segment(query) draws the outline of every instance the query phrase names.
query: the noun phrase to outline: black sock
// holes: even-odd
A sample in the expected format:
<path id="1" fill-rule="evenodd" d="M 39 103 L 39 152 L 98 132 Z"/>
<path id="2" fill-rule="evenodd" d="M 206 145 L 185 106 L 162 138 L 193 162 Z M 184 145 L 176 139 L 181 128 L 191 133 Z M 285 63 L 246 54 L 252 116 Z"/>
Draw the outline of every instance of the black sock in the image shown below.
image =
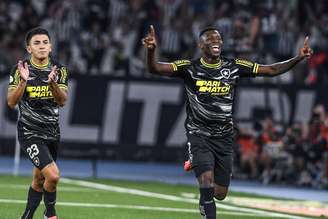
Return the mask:
<path id="1" fill-rule="evenodd" d="M 44 201 L 46 209 L 45 214 L 45 216 L 49 217 L 56 216 L 55 206 L 56 202 L 56 191 L 54 192 L 49 192 L 44 189 Z"/>
<path id="2" fill-rule="evenodd" d="M 203 218 L 204 219 L 216 219 L 216 207 L 214 199 L 214 187 L 209 187 L 211 188 L 200 188 L 200 198 L 199 203 L 200 213 Z"/>
<path id="3" fill-rule="evenodd" d="M 35 190 L 31 187 L 30 186 L 28 193 L 27 203 L 25 211 L 22 217 L 20 218 L 25 219 L 32 219 L 35 211 L 39 205 L 41 200 L 42 200 L 42 192 L 39 192 Z"/>

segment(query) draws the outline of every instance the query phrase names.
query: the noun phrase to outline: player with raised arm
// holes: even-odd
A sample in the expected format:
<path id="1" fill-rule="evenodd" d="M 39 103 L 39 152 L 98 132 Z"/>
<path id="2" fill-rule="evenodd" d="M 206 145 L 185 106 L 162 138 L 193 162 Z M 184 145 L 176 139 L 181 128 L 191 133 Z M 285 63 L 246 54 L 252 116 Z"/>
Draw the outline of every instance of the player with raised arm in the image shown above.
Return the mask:
<path id="1" fill-rule="evenodd" d="M 223 200 L 227 194 L 232 172 L 233 148 L 234 143 L 232 110 L 234 91 L 236 85 L 239 77 L 247 77 L 266 76 L 270 77 L 279 75 L 288 71 L 305 58 L 310 57 L 313 52 L 308 43 L 308 37 L 306 37 L 303 47 L 299 50 L 298 55 L 286 61 L 267 65 L 263 65 L 246 60 L 238 59 L 229 59 L 221 56 L 221 50 L 223 46 L 223 41 L 219 32 L 216 28 L 210 27 L 200 31 L 198 45 L 202 53 L 201 58 L 193 60 L 177 60 L 170 63 L 158 62 L 155 56 L 155 52 L 157 45 L 154 27 L 150 26 L 149 34 L 142 40 L 143 44 L 147 51 L 147 66 L 150 73 L 154 74 L 180 78 L 184 80 L 185 88 L 187 95 L 186 109 L 187 115 L 185 123 L 186 133 L 188 141 L 187 143 L 191 167 L 194 171 L 199 183 L 200 197 L 199 203 L 200 213 L 204 219 L 216 219 L 216 208 L 214 197 L 219 200 Z"/>
<path id="2" fill-rule="evenodd" d="M 19 61 L 10 74 L 10 81 L 8 91 L 7 101 L 10 108 L 14 108 L 17 104 L 20 112 L 17 125 L 18 138 L 21 148 L 25 153 L 34 165 L 32 182 L 28 192 L 27 205 L 21 219 L 32 219 L 35 211 L 43 197 L 46 209 L 44 215 L 44 219 L 57 219 L 55 208 L 56 198 L 56 190 L 59 179 L 59 170 L 55 162 L 57 158 L 57 152 L 60 135 L 58 120 L 59 120 L 59 107 L 64 106 L 67 99 L 67 69 L 50 58 L 51 46 L 50 36 L 47 30 L 38 27 L 29 31 L 26 36 L 26 47 L 30 56 L 29 60 Z"/>

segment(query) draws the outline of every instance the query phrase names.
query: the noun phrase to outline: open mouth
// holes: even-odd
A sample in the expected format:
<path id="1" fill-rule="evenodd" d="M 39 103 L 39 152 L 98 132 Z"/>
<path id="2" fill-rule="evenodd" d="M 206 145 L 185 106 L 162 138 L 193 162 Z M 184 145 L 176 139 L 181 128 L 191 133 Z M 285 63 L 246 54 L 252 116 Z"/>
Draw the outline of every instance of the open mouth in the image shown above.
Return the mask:
<path id="1" fill-rule="evenodd" d="M 211 47 L 213 51 L 217 53 L 218 52 L 220 51 L 220 47 L 217 45 L 212 45 Z"/>

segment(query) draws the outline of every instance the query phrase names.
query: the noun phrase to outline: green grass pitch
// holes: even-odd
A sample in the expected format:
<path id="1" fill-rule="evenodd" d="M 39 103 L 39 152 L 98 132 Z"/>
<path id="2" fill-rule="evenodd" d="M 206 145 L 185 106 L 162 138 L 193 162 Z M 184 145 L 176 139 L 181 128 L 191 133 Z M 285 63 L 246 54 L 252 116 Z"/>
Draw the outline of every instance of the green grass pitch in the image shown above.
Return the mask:
<path id="1" fill-rule="evenodd" d="M 121 181 L 111 180 L 94 180 L 90 179 L 82 180 L 75 180 L 63 179 L 59 185 L 57 197 L 57 212 L 60 219 L 201 219 L 198 210 L 197 198 L 198 192 L 197 187 L 180 185 L 171 185 L 162 183 L 140 182 Z M 0 219 L 18 219 L 25 207 L 25 203 L 27 191 L 31 178 L 27 177 L 0 176 Z M 305 217 L 298 217 L 285 214 L 281 215 L 271 215 L 271 211 L 263 211 L 257 212 L 254 208 L 245 207 L 223 202 L 224 206 L 220 206 L 220 202 L 216 202 L 219 204 L 217 208 L 217 219 L 258 219 L 281 218 L 307 218 Z M 271 198 L 238 193 L 230 193 L 229 197 L 255 198 L 266 200 Z M 33 218 L 41 219 L 44 207 L 42 202 Z M 86 181 L 86 185 L 82 184 Z"/>

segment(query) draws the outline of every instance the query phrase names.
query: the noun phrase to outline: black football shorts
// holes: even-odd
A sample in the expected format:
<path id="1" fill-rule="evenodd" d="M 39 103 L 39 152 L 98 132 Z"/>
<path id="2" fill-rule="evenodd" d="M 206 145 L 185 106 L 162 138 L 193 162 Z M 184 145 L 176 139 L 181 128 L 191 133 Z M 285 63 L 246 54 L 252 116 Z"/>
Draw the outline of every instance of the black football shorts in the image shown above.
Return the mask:
<path id="1" fill-rule="evenodd" d="M 35 167 L 41 170 L 46 166 L 52 162 L 57 160 L 57 152 L 59 141 L 50 141 L 39 138 L 33 138 L 33 137 L 28 139 L 22 138 L 19 139 L 20 146 L 23 151 L 31 161 Z"/>
<path id="2" fill-rule="evenodd" d="M 192 134 L 187 134 L 188 141 L 187 143 L 187 147 L 189 158 L 191 161 L 191 165 L 197 178 L 203 173 L 210 170 L 214 170 L 214 180 L 217 185 L 229 187 L 231 176 L 232 176 L 233 154 L 233 145 L 234 139 L 233 134 L 222 137 L 210 137 Z"/>

